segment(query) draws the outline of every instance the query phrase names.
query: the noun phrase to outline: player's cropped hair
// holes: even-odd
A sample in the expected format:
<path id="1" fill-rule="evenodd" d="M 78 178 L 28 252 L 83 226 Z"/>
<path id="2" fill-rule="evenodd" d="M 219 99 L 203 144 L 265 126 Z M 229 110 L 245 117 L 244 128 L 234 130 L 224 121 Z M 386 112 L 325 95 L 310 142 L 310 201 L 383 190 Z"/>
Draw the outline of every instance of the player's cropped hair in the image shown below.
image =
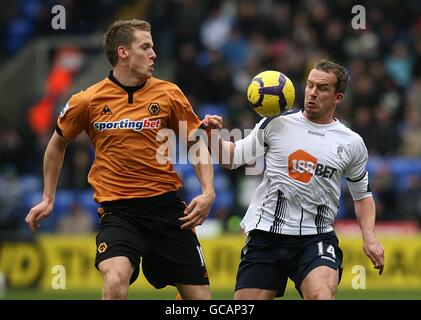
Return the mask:
<path id="1" fill-rule="evenodd" d="M 118 56 L 117 49 L 120 46 L 130 47 L 131 44 L 135 39 L 133 34 L 136 29 L 144 31 L 151 32 L 151 28 L 150 23 L 144 20 L 133 19 L 131 20 L 120 20 L 116 21 L 109 27 L 104 36 L 103 44 L 104 50 L 109 61 L 113 67 L 117 64 L 118 60 Z"/>
<path id="2" fill-rule="evenodd" d="M 349 80 L 349 75 L 347 70 L 342 66 L 338 64 L 328 60 L 324 59 L 315 64 L 314 69 L 326 72 L 333 73 L 334 73 L 337 79 L 335 86 L 335 93 L 345 93 L 348 80 Z"/>

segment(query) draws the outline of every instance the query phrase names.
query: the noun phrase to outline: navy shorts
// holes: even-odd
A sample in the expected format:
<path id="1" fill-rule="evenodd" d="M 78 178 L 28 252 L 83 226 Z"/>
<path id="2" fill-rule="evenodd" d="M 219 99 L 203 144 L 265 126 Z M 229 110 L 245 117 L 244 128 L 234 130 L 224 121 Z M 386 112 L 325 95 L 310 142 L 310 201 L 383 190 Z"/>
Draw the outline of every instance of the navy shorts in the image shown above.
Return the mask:
<path id="1" fill-rule="evenodd" d="M 253 230 L 249 234 L 246 244 L 242 250 L 240 263 L 237 275 L 236 290 L 244 288 L 256 288 L 277 291 L 277 297 L 283 296 L 286 288 L 288 277 L 294 282 L 296 288 L 301 295 L 300 287 L 303 281 L 310 271 L 319 266 L 327 266 L 339 271 L 339 282 L 342 274 L 342 265 L 343 253 L 339 246 L 339 242 L 334 232 L 314 235 L 294 236 L 277 234 L 259 230 Z"/>
<path id="2" fill-rule="evenodd" d="M 181 222 L 177 219 L 184 215 L 185 204 L 181 199 L 178 192 L 170 192 L 163 195 L 149 198 L 122 200 L 102 203 L 99 211 L 102 212 L 99 225 L 99 231 L 96 238 L 97 250 L 95 264 L 97 268 L 100 262 L 116 256 L 125 256 L 130 260 L 135 269 L 130 280 L 130 284 L 136 280 L 139 274 L 141 258 L 143 272 L 147 280 L 156 288 L 162 288 L 168 285 L 184 284 L 199 285 L 205 285 L 209 284 L 205 263 L 200 244 L 196 235 L 192 230 L 184 230 L 180 228 Z"/>

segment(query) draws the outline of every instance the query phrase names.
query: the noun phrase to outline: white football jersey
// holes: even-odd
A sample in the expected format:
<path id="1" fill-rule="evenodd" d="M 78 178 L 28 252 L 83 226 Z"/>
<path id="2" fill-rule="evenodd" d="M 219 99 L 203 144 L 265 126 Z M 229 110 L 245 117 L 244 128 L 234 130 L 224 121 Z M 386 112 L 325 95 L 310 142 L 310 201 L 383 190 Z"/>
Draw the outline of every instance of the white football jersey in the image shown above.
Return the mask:
<path id="1" fill-rule="evenodd" d="M 363 139 L 359 135 L 348 128 L 338 120 L 329 124 L 316 124 L 305 118 L 301 110 L 294 110 L 284 115 L 272 118 L 265 118 L 261 120 L 247 137 L 235 143 L 233 167 L 235 168 L 247 163 L 261 156 L 265 158 L 265 169 L 262 182 L 255 191 L 245 216 L 240 224 L 246 232 L 257 229 L 281 234 L 296 235 L 306 235 L 330 232 L 339 208 L 340 189 L 341 177 L 346 176 L 353 200 L 359 200 L 372 195 L 369 189 L 366 167 L 368 155 Z"/>

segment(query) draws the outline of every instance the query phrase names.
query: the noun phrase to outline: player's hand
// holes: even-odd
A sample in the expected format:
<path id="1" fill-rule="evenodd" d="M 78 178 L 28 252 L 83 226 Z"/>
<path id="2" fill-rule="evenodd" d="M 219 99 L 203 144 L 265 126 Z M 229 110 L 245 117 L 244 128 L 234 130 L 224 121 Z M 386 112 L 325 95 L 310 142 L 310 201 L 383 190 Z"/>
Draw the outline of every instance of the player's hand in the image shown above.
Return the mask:
<path id="1" fill-rule="evenodd" d="M 215 197 L 215 193 L 204 193 L 194 198 L 186 208 L 184 212 L 185 216 L 178 219 L 184 224 L 181 225 L 181 229 L 191 229 L 197 226 L 202 224 L 206 219 L 208 217 L 209 211 L 214 201 Z"/>
<path id="2" fill-rule="evenodd" d="M 374 236 L 369 239 L 365 239 L 363 248 L 365 253 L 373 263 L 375 269 L 379 269 L 379 274 L 380 276 L 383 272 L 384 266 L 384 248 Z"/>
<path id="3" fill-rule="evenodd" d="M 53 203 L 51 200 L 45 199 L 31 209 L 27 215 L 25 219 L 25 221 L 28 225 L 31 230 L 35 231 L 40 227 L 39 222 L 40 220 L 45 218 L 49 216 L 51 214 L 53 207 Z"/>
<path id="4" fill-rule="evenodd" d="M 204 125 L 208 128 L 213 129 L 222 129 L 223 125 L 223 120 L 221 116 L 216 115 L 212 115 L 206 114 L 204 119 L 202 121 Z"/>

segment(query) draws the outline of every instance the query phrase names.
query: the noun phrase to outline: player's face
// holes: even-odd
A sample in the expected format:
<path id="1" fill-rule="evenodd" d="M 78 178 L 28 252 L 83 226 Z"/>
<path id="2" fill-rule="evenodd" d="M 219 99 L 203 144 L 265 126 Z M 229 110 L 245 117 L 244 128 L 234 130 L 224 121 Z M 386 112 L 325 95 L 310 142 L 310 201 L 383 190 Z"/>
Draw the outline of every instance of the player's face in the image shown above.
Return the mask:
<path id="1" fill-rule="evenodd" d="M 305 117 L 314 122 L 321 124 L 325 124 L 333 122 L 333 116 L 337 104 L 343 99 L 343 93 L 335 93 L 336 77 L 334 73 L 326 72 L 320 70 L 312 69 L 308 77 L 305 90 L 304 109 L 304 113 Z"/>
<path id="2" fill-rule="evenodd" d="M 128 61 L 128 67 L 131 73 L 137 78 L 141 80 L 145 80 L 151 77 L 153 73 L 154 69 L 154 62 L 156 58 L 156 55 L 153 49 L 153 43 L 151 34 L 149 32 L 140 30 L 135 30 L 134 33 L 135 41 L 131 43 L 131 47 L 127 49 Z"/>

